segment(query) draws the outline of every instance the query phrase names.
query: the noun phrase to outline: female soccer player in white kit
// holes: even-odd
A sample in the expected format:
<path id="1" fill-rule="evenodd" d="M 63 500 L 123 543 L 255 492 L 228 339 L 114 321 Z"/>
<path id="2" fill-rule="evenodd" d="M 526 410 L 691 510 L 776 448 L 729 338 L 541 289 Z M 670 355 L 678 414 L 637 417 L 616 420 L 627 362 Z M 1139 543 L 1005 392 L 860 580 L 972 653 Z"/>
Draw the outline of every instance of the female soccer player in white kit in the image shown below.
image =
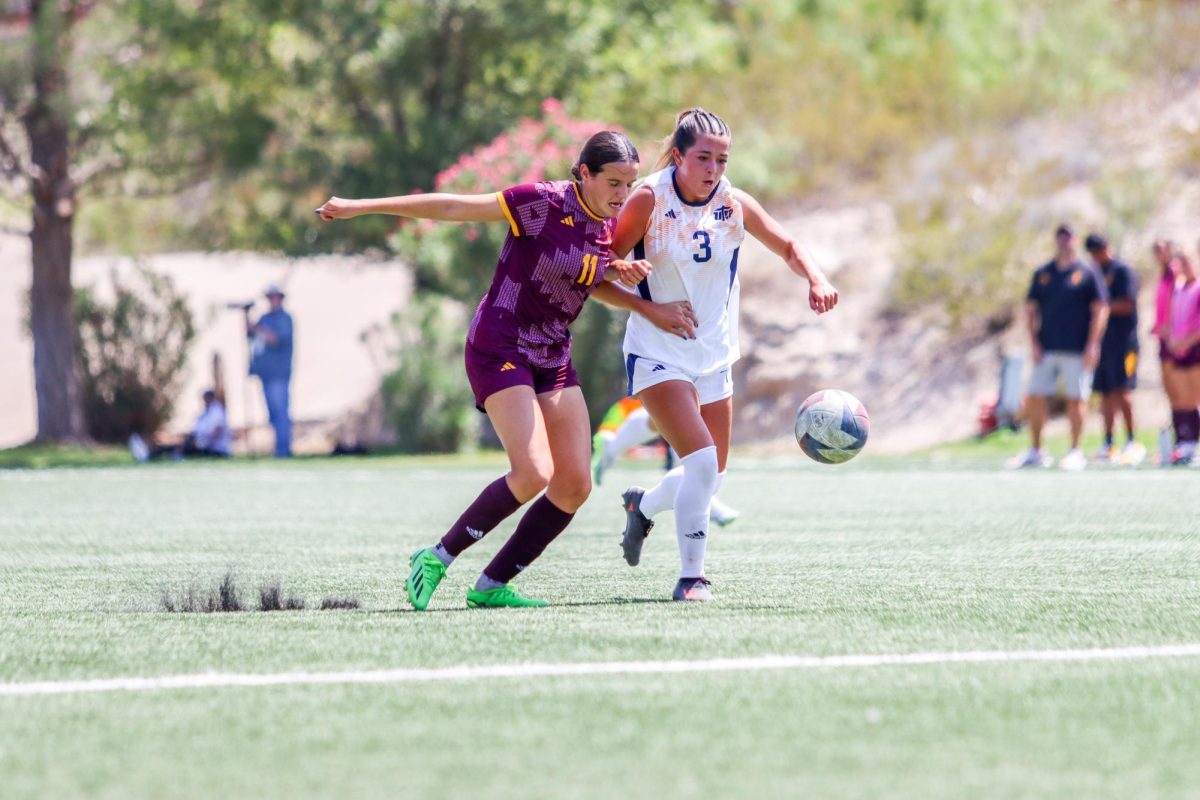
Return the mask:
<path id="1" fill-rule="evenodd" d="M 738 254 L 747 231 L 809 282 L 809 306 L 819 314 L 834 308 L 839 294 L 787 233 L 750 195 L 732 187 L 725 175 L 732 134 L 721 117 L 697 107 L 681 112 L 658 167 L 630 197 L 618 220 L 612 251 L 623 255 L 632 249 L 636 258 L 648 260 L 654 268 L 634 295 L 612 286 L 598 288 L 593 296 L 618 307 L 632 309 L 623 343 L 630 394 L 642 401 L 660 433 L 680 456 L 681 463 L 649 491 L 633 486 L 622 495 L 627 521 L 623 539 L 625 558 L 632 567 L 639 563 L 642 546 L 657 513 L 673 507 L 681 562 L 680 578 L 672 595 L 675 600 L 712 600 L 711 585 L 703 572 L 709 528 L 709 505 L 725 472 L 732 426 L 732 365 L 738 358 Z M 680 303 L 690 312 L 670 329 L 662 325 L 662 304 Z"/>

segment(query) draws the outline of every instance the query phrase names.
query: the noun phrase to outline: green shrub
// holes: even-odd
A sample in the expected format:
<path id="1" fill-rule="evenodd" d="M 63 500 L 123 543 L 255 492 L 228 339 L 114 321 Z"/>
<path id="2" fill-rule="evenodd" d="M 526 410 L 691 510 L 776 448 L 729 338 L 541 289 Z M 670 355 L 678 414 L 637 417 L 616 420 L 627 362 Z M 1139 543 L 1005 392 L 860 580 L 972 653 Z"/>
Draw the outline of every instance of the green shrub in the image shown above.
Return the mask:
<path id="1" fill-rule="evenodd" d="M 77 332 L 76 347 L 83 374 L 85 415 L 89 433 L 98 442 L 124 442 L 132 432 L 149 437 L 169 420 L 180 389 L 189 346 L 196 335 L 192 315 L 185 298 L 176 292 L 172 280 L 139 266 L 125 284 L 115 271 L 110 273 L 113 299 L 109 304 L 98 298 L 91 287 L 75 289 Z"/>
<path id="2" fill-rule="evenodd" d="M 383 379 L 381 391 L 386 416 L 396 432 L 398 448 L 406 453 L 457 452 L 472 446 L 478 433 L 479 418 L 463 365 L 464 347 L 464 322 L 462 313 L 454 313 L 454 304 L 437 297 L 426 296 L 413 299 L 403 317 L 398 314 L 393 317 L 394 342 L 388 348 L 388 355 L 400 365 Z"/>

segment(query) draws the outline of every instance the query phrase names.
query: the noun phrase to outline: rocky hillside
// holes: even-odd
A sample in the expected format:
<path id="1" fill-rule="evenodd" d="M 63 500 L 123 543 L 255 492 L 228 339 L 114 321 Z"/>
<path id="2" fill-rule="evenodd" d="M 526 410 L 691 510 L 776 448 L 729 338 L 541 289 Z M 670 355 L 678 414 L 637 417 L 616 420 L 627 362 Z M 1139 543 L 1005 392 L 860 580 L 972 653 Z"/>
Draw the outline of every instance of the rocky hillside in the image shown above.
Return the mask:
<path id="1" fill-rule="evenodd" d="M 759 246 L 748 245 L 744 258 L 741 326 L 744 358 L 737 372 L 739 407 L 734 440 L 790 448 L 793 412 L 807 394 L 819 388 L 842 388 L 860 397 L 872 415 L 872 448 L 881 451 L 905 450 L 968 436 L 975 430 L 980 399 L 997 392 L 1000 361 L 1005 354 L 1027 355 L 1027 341 L 1020 324 L 993 334 L 979 321 L 950 325 L 934 297 L 924 304 L 897 308 L 891 290 L 902 264 L 907 233 L 897 222 L 903 203 L 969 203 L 994 208 L 997 218 L 1007 213 L 1033 231 L 1026 267 L 1016 272 L 1010 310 L 1017 310 L 1027 275 L 1051 253 L 1049 220 L 1070 220 L 1079 229 L 1120 230 L 1121 255 L 1141 270 L 1144 284 L 1153 278 L 1148 248 L 1156 236 L 1173 238 L 1194 252 L 1200 236 L 1200 79 L 1140 88 L 1096 114 L 1072 119 L 1037 119 L 974 142 L 942 142 L 916 160 L 886 201 L 809 212 L 791 217 L 786 223 L 825 268 L 843 295 L 839 309 L 819 319 L 807 308 L 805 284 Z M 1136 398 L 1144 424 L 1161 424 L 1163 415 L 1157 359 L 1143 359 Z M 1141 214 L 1127 211 L 1146 182 L 1134 188 L 1106 178 L 1132 171 L 1150 178 L 1152 191 Z M 993 167 L 971 184 L 962 184 L 964 152 Z M 1145 331 L 1152 316 L 1150 291 L 1141 295 Z"/>

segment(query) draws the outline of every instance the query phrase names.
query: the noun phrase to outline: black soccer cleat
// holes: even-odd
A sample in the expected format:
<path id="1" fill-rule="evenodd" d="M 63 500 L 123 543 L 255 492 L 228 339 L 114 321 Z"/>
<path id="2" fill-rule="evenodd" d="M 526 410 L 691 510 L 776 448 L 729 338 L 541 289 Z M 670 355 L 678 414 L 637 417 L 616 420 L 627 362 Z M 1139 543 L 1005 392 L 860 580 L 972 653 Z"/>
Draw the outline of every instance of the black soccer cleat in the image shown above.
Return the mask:
<path id="1" fill-rule="evenodd" d="M 640 506 L 645 490 L 639 487 L 631 487 L 622 494 L 622 505 L 627 515 L 627 519 L 622 541 L 622 546 L 625 560 L 629 566 L 637 566 L 640 560 L 641 551 L 645 540 L 654 525 L 653 521 L 641 513 Z"/>
<path id="2" fill-rule="evenodd" d="M 711 582 L 702 576 L 697 578 L 680 578 L 672 594 L 672 600 L 677 601 L 709 602 L 714 599 L 711 590 Z"/>

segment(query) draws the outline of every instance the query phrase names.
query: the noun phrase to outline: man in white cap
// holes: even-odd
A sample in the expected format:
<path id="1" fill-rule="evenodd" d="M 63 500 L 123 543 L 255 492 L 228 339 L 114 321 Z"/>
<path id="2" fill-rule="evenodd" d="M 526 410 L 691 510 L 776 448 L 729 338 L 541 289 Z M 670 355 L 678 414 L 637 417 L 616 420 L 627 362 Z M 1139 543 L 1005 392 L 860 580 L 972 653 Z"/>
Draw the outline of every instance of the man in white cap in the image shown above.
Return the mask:
<path id="1" fill-rule="evenodd" d="M 270 422 L 275 432 L 275 457 L 291 456 L 291 422 L 289 408 L 289 386 L 292 366 L 293 344 L 293 324 L 291 316 L 283 308 L 284 293 L 277 284 L 270 284 L 264 293 L 270 304 L 270 309 L 255 322 L 251 320 L 248 306 L 246 310 L 246 330 L 251 342 L 250 374 L 260 377 Z"/>

